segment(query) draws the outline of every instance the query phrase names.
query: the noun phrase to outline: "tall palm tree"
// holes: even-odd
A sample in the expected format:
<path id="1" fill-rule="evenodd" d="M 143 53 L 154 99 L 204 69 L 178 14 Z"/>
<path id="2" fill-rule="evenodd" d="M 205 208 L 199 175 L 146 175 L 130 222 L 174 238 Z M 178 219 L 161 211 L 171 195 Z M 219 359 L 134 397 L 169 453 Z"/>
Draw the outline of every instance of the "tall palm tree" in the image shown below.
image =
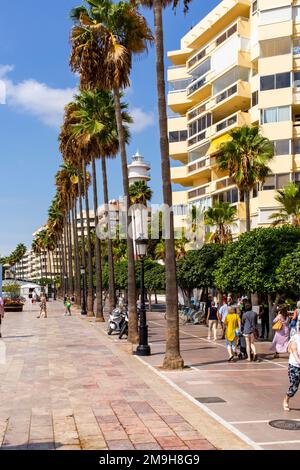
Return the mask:
<path id="1" fill-rule="evenodd" d="M 270 172 L 268 165 L 274 155 L 274 148 L 272 142 L 268 139 L 262 136 L 258 126 L 244 126 L 230 132 L 231 140 L 225 143 L 221 146 L 221 150 L 217 158 L 218 167 L 222 171 L 228 171 L 238 188 L 241 196 L 244 196 L 246 212 L 246 230 L 248 233 L 251 229 L 250 200 L 250 192 L 258 183 L 263 182 Z"/>
<path id="2" fill-rule="evenodd" d="M 135 5 L 141 5 L 153 9 L 154 16 L 156 47 L 156 63 L 157 85 L 158 105 L 160 136 L 160 143 L 164 204 L 171 208 L 172 206 L 172 189 L 170 169 L 167 110 L 166 99 L 165 68 L 164 49 L 163 9 L 168 6 L 172 6 L 175 10 L 181 0 L 132 0 L 131 3 Z M 180 354 L 179 331 L 178 302 L 176 271 L 175 248 L 174 231 L 173 214 L 171 211 L 170 230 L 170 235 L 166 242 L 166 286 L 167 328 L 166 351 L 164 362 L 165 369 L 179 369 L 183 367 L 184 363 Z M 184 10 L 187 11 L 190 0 L 183 0 Z"/>
<path id="3" fill-rule="evenodd" d="M 278 190 L 275 199 L 282 206 L 277 212 L 272 214 L 269 218 L 274 219 L 273 224 L 275 226 L 281 224 L 291 224 L 297 227 L 300 227 L 300 186 L 294 183 L 290 182 L 285 188 Z"/>
<path id="4" fill-rule="evenodd" d="M 94 308 L 93 279 L 92 247 L 91 240 L 91 229 L 89 217 L 86 217 L 87 233 L 86 237 L 88 250 L 86 259 L 86 253 L 84 249 L 85 243 L 85 231 L 82 201 L 85 200 L 85 208 L 86 214 L 89 214 L 89 201 L 88 190 L 90 183 L 90 174 L 86 169 L 86 165 L 89 160 L 88 149 L 79 144 L 79 143 L 72 133 L 72 125 L 76 122 L 73 117 L 73 113 L 77 109 L 75 103 L 71 101 L 65 108 L 64 122 L 59 136 L 60 150 L 66 163 L 70 163 L 77 169 L 77 179 L 80 213 L 81 235 L 81 263 L 84 268 L 88 267 L 88 287 L 87 308 L 89 316 L 93 316 Z"/>
<path id="5" fill-rule="evenodd" d="M 236 217 L 236 208 L 230 205 L 230 203 L 220 201 L 216 201 L 212 207 L 207 209 L 204 214 L 204 222 L 206 226 L 216 227 L 215 231 L 210 235 L 209 241 L 212 242 L 222 244 L 226 244 L 232 241 L 232 236 L 231 227 L 234 225 Z"/>
<path id="6" fill-rule="evenodd" d="M 98 204 L 96 185 L 95 159 L 100 157 L 102 164 L 103 190 L 105 207 L 107 208 L 109 203 L 106 164 L 106 159 L 115 157 L 119 149 L 119 145 L 113 95 L 109 92 L 102 90 L 97 89 L 93 90 L 83 91 L 75 98 L 76 109 L 73 113 L 74 123 L 72 127 L 73 134 L 79 141 L 83 140 L 84 145 L 88 146 L 91 158 L 94 178 L 94 206 Z M 109 287 L 110 310 L 114 307 L 115 297 L 114 276 L 114 272 L 112 250 L 112 241 L 110 236 L 108 236 Z M 98 236 L 95 241 L 96 245 L 96 263 L 98 267 L 96 271 L 96 284 L 100 285 L 101 280 L 100 273 L 101 255 L 100 251 L 101 245 Z M 133 122 L 127 112 L 127 105 L 121 101 L 122 120 L 124 125 Z M 97 210 L 95 213 L 96 227 L 98 227 L 99 219 Z M 129 132 L 127 127 L 125 128 L 126 143 L 129 139 Z M 110 220 L 106 213 L 106 221 Z"/>
<path id="7" fill-rule="evenodd" d="M 115 107 L 123 176 L 123 187 L 126 203 L 130 206 L 126 145 L 126 139 L 122 120 L 121 101 L 121 95 L 120 91 L 129 85 L 133 54 L 140 54 L 147 50 L 147 45 L 152 39 L 152 34 L 143 16 L 139 14 L 134 6 L 123 1 L 116 3 L 112 0 L 86 0 L 87 8 L 83 6 L 73 9 L 71 15 L 75 22 L 71 35 L 72 51 L 70 61 L 72 71 L 80 73 L 80 89 L 93 89 L 98 87 L 113 91 L 114 95 Z M 138 322 L 136 304 L 136 293 L 133 242 L 129 235 L 127 239 L 128 259 L 128 296 L 129 318 L 129 331 L 128 340 L 134 343 L 138 343 Z M 127 217 L 127 224 L 130 225 L 130 217 L 128 212 Z"/>

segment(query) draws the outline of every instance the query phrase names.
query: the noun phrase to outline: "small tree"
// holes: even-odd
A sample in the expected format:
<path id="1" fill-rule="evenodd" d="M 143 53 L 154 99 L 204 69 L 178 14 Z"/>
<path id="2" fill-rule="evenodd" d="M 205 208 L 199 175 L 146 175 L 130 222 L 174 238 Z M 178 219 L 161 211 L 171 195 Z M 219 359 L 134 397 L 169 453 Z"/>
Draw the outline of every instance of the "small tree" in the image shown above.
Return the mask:
<path id="1" fill-rule="evenodd" d="M 145 287 L 147 290 L 149 301 L 149 308 L 151 312 L 152 306 L 152 294 L 156 294 L 159 291 L 165 291 L 165 267 L 158 263 L 154 262 L 148 259 L 145 265 Z"/>
<path id="2" fill-rule="evenodd" d="M 198 288 L 204 288 L 215 287 L 214 271 L 215 271 L 217 262 L 222 258 L 224 250 L 224 246 L 219 244 L 208 244 L 203 246 L 200 250 L 190 251 L 177 263 L 177 271 L 178 283 L 185 295 L 189 303 L 193 289 Z"/>
<path id="3" fill-rule="evenodd" d="M 296 249 L 292 252 L 286 255 L 281 261 L 276 271 L 277 281 L 279 285 L 281 290 L 288 290 L 296 294 L 300 293 L 299 292 L 300 286 L 300 243 Z"/>
<path id="4" fill-rule="evenodd" d="M 282 259 L 287 255 L 293 252 L 296 244 L 300 242 L 300 229 L 289 225 L 278 228 L 261 228 L 255 229 L 248 233 L 242 234 L 237 242 L 229 245 L 225 248 L 224 257 L 218 262 L 218 266 L 215 275 L 215 280 L 217 287 L 224 291 L 258 293 L 268 295 L 270 318 L 270 326 L 277 306 L 281 296 L 285 291 L 281 281 L 279 282 L 277 271 Z"/>

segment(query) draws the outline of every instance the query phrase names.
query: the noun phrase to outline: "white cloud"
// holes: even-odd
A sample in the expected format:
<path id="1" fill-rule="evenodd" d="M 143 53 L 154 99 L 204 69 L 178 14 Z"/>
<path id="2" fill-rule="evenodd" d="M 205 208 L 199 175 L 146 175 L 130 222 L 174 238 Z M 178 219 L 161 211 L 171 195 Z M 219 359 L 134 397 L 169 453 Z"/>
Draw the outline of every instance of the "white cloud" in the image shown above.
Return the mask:
<path id="1" fill-rule="evenodd" d="M 14 67 L 15 66 L 7 65 L 0 65 L 0 78 L 2 78 L 6 76 L 9 72 L 13 71 Z"/>
<path id="2" fill-rule="evenodd" d="M 61 125 L 63 117 L 64 108 L 66 104 L 72 100 L 76 89 L 68 88 L 63 89 L 50 87 L 33 79 L 25 80 L 17 84 L 7 78 L 7 74 L 14 69 L 11 65 L 0 66 L 0 75 L 6 88 L 6 101 L 7 105 L 14 108 L 18 111 L 27 113 L 36 117 L 45 124 L 52 127 L 57 127 Z"/>
<path id="3" fill-rule="evenodd" d="M 129 110 L 130 114 L 132 117 L 134 122 L 131 126 L 131 129 L 133 133 L 139 133 L 145 130 L 145 129 L 154 125 L 154 113 L 152 112 L 148 112 L 148 113 L 144 111 L 140 108 L 135 107 Z"/>
<path id="4" fill-rule="evenodd" d="M 6 100 L 6 104 L 19 112 L 23 112 L 36 117 L 45 124 L 52 127 L 58 127 L 62 124 L 64 108 L 67 103 L 72 101 L 73 97 L 77 90 L 70 88 L 52 88 L 45 84 L 33 79 L 25 80 L 19 83 L 15 83 L 6 76 L 15 68 L 10 65 L 0 65 L 0 83 L 5 84 Z M 138 107 L 133 107 L 129 111 L 135 122 L 130 126 L 133 133 L 139 133 L 154 125 L 154 112 L 146 112 L 142 109 Z M 129 94 L 132 94 L 132 89 L 130 89 Z"/>

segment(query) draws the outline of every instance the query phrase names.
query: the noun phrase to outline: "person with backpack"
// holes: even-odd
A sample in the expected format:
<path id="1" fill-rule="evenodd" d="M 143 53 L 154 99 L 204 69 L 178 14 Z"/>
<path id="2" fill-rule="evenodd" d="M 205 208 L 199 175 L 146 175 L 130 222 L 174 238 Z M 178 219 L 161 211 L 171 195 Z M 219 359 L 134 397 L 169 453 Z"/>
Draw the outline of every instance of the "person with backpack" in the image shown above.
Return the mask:
<path id="1" fill-rule="evenodd" d="M 257 314 L 252 310 L 252 306 L 249 301 L 245 303 L 245 311 L 242 316 L 242 322 L 241 320 L 242 329 L 242 333 L 245 338 L 246 342 L 247 356 L 247 361 L 252 361 L 251 352 L 253 353 L 253 360 L 256 361 L 257 357 L 255 344 L 255 340 L 257 335 Z"/>
<path id="2" fill-rule="evenodd" d="M 218 310 L 216 306 L 214 301 L 212 301 L 210 306 L 208 310 L 207 318 L 208 328 L 208 338 L 206 339 L 210 340 L 211 338 L 211 334 L 213 331 L 213 340 L 216 341 L 217 339 L 217 335 L 218 315 Z"/>
<path id="3" fill-rule="evenodd" d="M 71 301 L 69 296 L 67 296 L 65 303 L 66 310 L 64 316 L 71 316 Z"/>

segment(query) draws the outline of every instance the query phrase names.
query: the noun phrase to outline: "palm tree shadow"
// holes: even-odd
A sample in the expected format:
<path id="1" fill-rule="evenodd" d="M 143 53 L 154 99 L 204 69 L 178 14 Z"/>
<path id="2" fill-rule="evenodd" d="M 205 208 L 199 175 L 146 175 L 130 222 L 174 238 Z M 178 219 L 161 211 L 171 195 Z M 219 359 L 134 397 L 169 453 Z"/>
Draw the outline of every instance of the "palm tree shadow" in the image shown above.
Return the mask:
<path id="1" fill-rule="evenodd" d="M 64 445 L 60 443 L 56 443 L 53 441 L 47 441 L 45 442 L 33 442 L 26 444 L 15 445 L 11 444 L 5 445 L 5 444 L 0 447 L 0 451 L 4 450 L 5 451 L 24 451 L 37 450 L 42 451 L 55 450 L 58 448 L 63 446 Z"/>

